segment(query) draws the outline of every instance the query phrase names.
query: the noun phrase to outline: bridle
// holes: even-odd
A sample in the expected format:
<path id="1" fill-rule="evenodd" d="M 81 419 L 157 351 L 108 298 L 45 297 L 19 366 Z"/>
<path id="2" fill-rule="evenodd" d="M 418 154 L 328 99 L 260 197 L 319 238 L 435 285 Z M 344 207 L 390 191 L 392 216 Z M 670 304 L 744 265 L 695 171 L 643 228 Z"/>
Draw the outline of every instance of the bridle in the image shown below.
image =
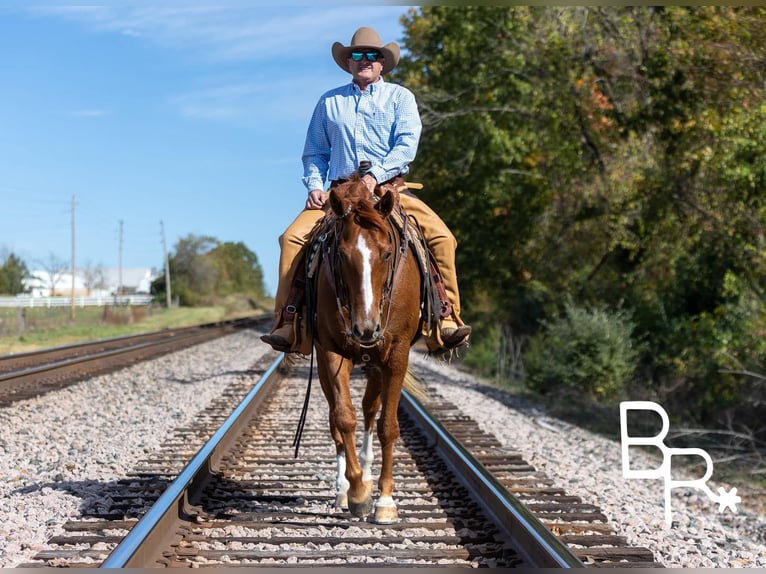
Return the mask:
<path id="1" fill-rule="evenodd" d="M 378 310 L 379 324 L 381 328 L 380 333 L 373 342 L 367 343 L 360 341 L 355 337 L 344 312 L 344 308 L 348 310 L 349 317 L 353 315 L 352 303 L 348 294 L 348 287 L 341 272 L 339 240 L 342 235 L 348 217 L 353 211 L 353 205 L 349 204 L 343 214 L 336 217 L 333 229 L 330 234 L 323 235 L 319 240 L 325 242 L 324 252 L 325 263 L 332 263 L 324 265 L 326 277 L 335 295 L 337 310 L 342 322 L 345 336 L 347 342 L 354 342 L 364 349 L 371 349 L 380 346 L 384 343 L 384 337 L 391 315 L 393 290 L 403 269 L 409 247 L 407 235 L 399 231 L 405 227 L 397 227 L 394 216 L 406 217 L 401 210 L 394 209 L 385 219 L 388 226 L 387 234 L 389 243 L 392 248 L 392 257 L 388 260 L 387 273 Z M 327 242 L 328 235 L 331 235 L 332 242 Z M 377 196 L 372 196 L 377 200 Z"/>

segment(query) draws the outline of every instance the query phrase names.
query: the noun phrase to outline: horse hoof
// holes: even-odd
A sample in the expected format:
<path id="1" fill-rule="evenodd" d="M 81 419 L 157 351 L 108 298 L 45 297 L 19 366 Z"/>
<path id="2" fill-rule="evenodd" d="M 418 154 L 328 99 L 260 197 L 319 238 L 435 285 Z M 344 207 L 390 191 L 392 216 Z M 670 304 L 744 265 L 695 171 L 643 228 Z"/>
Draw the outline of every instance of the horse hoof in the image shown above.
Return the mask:
<path id="1" fill-rule="evenodd" d="M 364 518 L 369 515 L 372 510 L 373 503 L 371 497 L 368 497 L 367 499 L 359 503 L 356 503 L 349 499 L 348 502 L 348 508 L 351 514 L 356 517 L 360 518 Z"/>
<path id="2" fill-rule="evenodd" d="M 398 514 L 396 506 L 376 506 L 374 518 L 374 522 L 378 524 L 390 524 L 398 522 Z"/>
<path id="3" fill-rule="evenodd" d="M 335 508 L 338 508 L 343 510 L 347 510 L 349 506 L 347 493 L 340 493 L 336 495 L 335 505 L 334 503 Z"/>

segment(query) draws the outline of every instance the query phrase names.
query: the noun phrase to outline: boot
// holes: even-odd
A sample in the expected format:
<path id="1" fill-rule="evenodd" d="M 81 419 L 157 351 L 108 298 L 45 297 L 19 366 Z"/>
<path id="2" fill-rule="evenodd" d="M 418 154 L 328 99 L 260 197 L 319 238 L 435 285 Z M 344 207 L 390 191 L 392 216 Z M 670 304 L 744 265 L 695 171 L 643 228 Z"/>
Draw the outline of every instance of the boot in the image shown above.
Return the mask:
<path id="1" fill-rule="evenodd" d="M 298 310 L 303 306 L 303 302 L 305 291 L 305 281 L 295 279 L 289 295 L 287 304 L 283 307 L 277 324 L 270 334 L 261 336 L 261 340 L 272 346 L 274 350 L 288 353 L 294 350 L 296 344 L 297 334 L 297 316 Z"/>
<path id="2" fill-rule="evenodd" d="M 296 313 L 296 307 L 289 305 L 283 308 L 281 314 L 280 319 L 273 331 L 269 334 L 261 336 L 260 339 L 270 345 L 274 350 L 287 353 L 291 352 L 296 340 L 295 331 L 296 327 L 295 323 Z"/>
<path id="3" fill-rule="evenodd" d="M 472 328 L 468 325 L 458 325 L 456 321 L 450 316 L 440 320 L 440 328 L 442 341 L 446 349 L 452 349 L 467 344 Z"/>

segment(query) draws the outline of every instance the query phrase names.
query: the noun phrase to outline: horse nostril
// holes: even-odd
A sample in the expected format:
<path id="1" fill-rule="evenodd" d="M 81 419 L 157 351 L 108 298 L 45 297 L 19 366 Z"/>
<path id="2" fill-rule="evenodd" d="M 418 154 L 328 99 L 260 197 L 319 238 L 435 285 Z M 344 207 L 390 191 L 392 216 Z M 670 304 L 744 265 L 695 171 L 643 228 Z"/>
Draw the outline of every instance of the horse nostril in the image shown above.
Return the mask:
<path id="1" fill-rule="evenodd" d="M 364 327 L 354 324 L 351 329 L 351 336 L 358 341 L 368 343 L 382 339 L 382 329 L 380 324 L 370 325 Z"/>

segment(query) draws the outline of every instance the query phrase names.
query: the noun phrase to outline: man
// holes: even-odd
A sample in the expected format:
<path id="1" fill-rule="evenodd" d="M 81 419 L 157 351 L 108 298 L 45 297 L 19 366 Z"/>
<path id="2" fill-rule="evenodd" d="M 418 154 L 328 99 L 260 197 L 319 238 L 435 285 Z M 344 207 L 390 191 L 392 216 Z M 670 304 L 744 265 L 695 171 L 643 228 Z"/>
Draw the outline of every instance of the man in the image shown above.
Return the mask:
<path id="1" fill-rule="evenodd" d="M 400 52 L 398 44 L 391 42 L 384 46 L 377 32 L 370 27 L 361 27 L 354 34 L 348 47 L 336 42 L 332 47 L 332 54 L 336 63 L 352 76 L 352 82 L 323 94 L 316 106 L 308 128 L 303 154 L 304 174 L 303 181 L 309 193 L 304 209 L 279 239 L 281 250 L 278 287 L 275 301 L 277 323 L 273 332 L 260 338 L 277 350 L 286 352 L 295 351 L 296 333 L 295 317 L 303 302 L 303 285 L 292 281 L 303 258 L 298 255 L 315 223 L 324 215 L 323 208 L 328 194 L 323 191 L 326 179 L 333 186 L 354 174 L 363 160 L 372 165 L 362 179 L 372 193 L 377 187 L 409 172 L 408 165 L 414 160 L 422 127 L 414 95 L 404 87 L 384 81 L 381 75 L 389 72 L 398 64 Z M 472 329 L 459 318 L 460 307 L 455 268 L 456 240 L 445 224 L 428 206 L 413 195 L 401 193 L 400 201 L 407 213 L 416 217 L 442 274 L 447 297 L 453 308 L 452 316 L 442 319 L 440 327 L 443 346 L 449 349 L 465 343 Z"/>

